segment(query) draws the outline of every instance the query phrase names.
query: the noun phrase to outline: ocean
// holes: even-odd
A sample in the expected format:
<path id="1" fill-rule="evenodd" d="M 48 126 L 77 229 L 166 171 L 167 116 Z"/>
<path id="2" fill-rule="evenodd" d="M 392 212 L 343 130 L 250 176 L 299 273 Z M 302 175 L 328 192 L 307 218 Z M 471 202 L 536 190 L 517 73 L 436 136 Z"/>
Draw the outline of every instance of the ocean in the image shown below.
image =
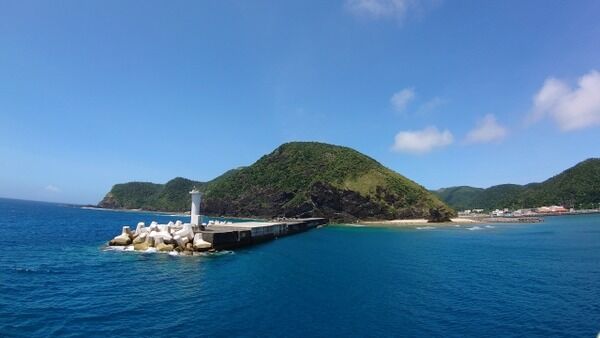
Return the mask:
<path id="1" fill-rule="evenodd" d="M 242 336 L 255 337 L 440 336 L 463 337 L 501 336 L 554 337 L 595 337 L 600 331 L 600 215 L 547 217 L 544 223 L 483 226 L 470 231 L 467 227 L 423 229 L 405 229 L 328 226 L 243 249 L 191 257 L 152 253 L 103 251 L 104 243 L 119 233 L 122 225 L 155 220 L 161 222 L 186 218 L 158 214 L 84 209 L 56 204 L 0 199 L 0 337 L 113 337 L 221 337 Z"/>

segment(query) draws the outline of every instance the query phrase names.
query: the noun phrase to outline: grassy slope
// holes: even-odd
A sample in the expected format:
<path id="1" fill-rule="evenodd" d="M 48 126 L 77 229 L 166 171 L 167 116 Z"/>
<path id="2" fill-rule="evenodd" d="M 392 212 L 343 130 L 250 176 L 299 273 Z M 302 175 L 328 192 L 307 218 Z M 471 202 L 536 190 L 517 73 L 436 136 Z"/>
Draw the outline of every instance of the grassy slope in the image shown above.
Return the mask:
<path id="1" fill-rule="evenodd" d="M 270 154 L 264 156 L 251 166 L 232 170 L 207 183 L 198 182 L 177 178 L 164 185 L 145 183 L 116 184 L 100 205 L 108 207 L 139 208 L 158 210 L 184 211 L 189 208 L 189 190 L 195 185 L 205 193 L 203 206 L 206 213 L 239 216 L 322 216 L 347 220 L 358 218 L 387 219 L 401 217 L 427 217 L 431 208 L 436 210 L 444 217 L 454 213 L 438 198 L 416 183 L 384 167 L 376 161 L 350 148 L 313 142 L 295 142 L 282 145 Z M 146 190 L 140 189 L 141 184 Z"/>
<path id="2" fill-rule="evenodd" d="M 600 202 L 600 158 L 590 158 L 543 182 L 524 185 L 505 184 L 484 189 L 468 187 L 458 187 L 446 188 L 435 191 L 438 196 L 452 207 L 459 209 L 484 208 L 484 209 L 507 208 L 517 209 L 522 208 L 529 208 L 544 205 L 556 204 L 579 208 L 586 208 L 597 207 Z"/>
<path id="3" fill-rule="evenodd" d="M 244 215 L 254 212 L 260 214 L 266 213 L 286 215 L 297 215 L 308 209 L 313 210 L 315 215 L 338 213 L 344 218 L 359 217 L 390 218 L 406 216 L 421 217 L 428 213 L 430 208 L 438 208 L 447 211 L 444 204 L 418 184 L 384 167 L 376 161 L 350 148 L 313 142 L 294 142 L 282 145 L 270 154 L 264 156 L 251 166 L 242 169 L 232 174 L 228 179 L 208 184 L 206 189 L 207 205 L 208 209 L 220 213 L 228 214 L 239 212 Z M 371 214 L 357 210 L 361 205 L 365 208 L 372 208 L 376 212 Z M 322 196 L 340 200 L 341 205 L 332 205 L 334 201 L 322 200 Z M 351 215 L 341 215 L 346 212 Z"/>
<path id="4" fill-rule="evenodd" d="M 159 184 L 144 182 L 132 182 L 121 184 L 116 184 L 102 201 L 98 204 L 103 207 L 112 208 L 137 209 L 169 211 L 185 211 L 189 210 L 190 200 L 189 191 L 195 186 L 201 188 L 206 183 L 189 180 L 184 178 L 178 177 L 164 184 Z"/>

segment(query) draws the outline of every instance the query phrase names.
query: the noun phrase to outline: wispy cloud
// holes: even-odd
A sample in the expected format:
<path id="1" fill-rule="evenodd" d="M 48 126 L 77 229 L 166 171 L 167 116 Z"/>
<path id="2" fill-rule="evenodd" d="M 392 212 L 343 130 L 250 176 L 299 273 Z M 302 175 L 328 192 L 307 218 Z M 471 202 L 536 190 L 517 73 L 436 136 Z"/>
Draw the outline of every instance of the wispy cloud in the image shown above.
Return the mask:
<path id="1" fill-rule="evenodd" d="M 61 190 L 57 187 L 53 185 L 49 184 L 51 185 L 47 185 L 44 189 L 47 191 L 54 193 L 60 192 Z"/>
<path id="2" fill-rule="evenodd" d="M 416 94 L 413 88 L 405 88 L 393 94 L 391 98 L 390 97 L 390 102 L 395 110 L 399 112 L 403 112 L 411 101 L 415 98 Z"/>
<path id="3" fill-rule="evenodd" d="M 478 122 L 477 126 L 473 129 L 467 134 L 466 139 L 467 143 L 487 143 L 501 140 L 505 138 L 508 132 L 507 128 L 499 124 L 493 114 L 487 114 L 482 120 Z"/>
<path id="4" fill-rule="evenodd" d="M 578 79 L 577 88 L 571 88 L 566 82 L 553 78 L 548 78 L 533 99 L 533 105 L 532 112 L 528 118 L 528 122 L 535 122 L 547 117 L 551 117 L 562 131 L 570 131 L 598 125 L 600 125 L 600 72 L 593 70 Z"/>
<path id="5" fill-rule="evenodd" d="M 443 99 L 439 97 L 435 97 L 420 105 L 416 112 L 416 114 L 420 115 L 424 115 L 434 111 L 435 110 L 439 107 L 446 103 L 446 100 Z"/>
<path id="6" fill-rule="evenodd" d="M 392 18 L 401 22 L 412 13 L 418 15 L 427 9 L 438 4 L 441 0 L 346 0 L 345 4 L 345 8 L 355 15 L 375 19 Z"/>
<path id="7" fill-rule="evenodd" d="M 429 152 L 436 148 L 440 148 L 449 145 L 453 142 L 454 138 L 452 134 L 449 130 L 439 131 L 435 126 L 430 126 L 420 130 L 416 130 L 402 131 L 396 134 L 394 143 L 392 147 L 392 151 L 400 152 L 415 153 L 420 154 Z"/>

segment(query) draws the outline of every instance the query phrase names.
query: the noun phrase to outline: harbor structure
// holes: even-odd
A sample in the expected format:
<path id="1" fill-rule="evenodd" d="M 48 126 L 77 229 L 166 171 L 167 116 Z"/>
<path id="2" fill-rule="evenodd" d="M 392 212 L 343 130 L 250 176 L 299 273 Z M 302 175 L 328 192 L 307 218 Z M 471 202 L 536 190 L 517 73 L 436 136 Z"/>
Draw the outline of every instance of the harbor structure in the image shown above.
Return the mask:
<path id="1" fill-rule="evenodd" d="M 135 231 L 131 231 L 130 226 L 124 226 L 121 234 L 110 241 L 107 245 L 115 247 L 124 247 L 128 250 L 143 251 L 162 251 L 186 254 L 193 254 L 193 252 L 236 248 L 262 242 L 308 230 L 328 223 L 327 218 L 280 219 L 276 221 L 244 221 L 236 222 L 221 220 L 213 220 L 203 223 L 200 211 L 202 193 L 195 188 L 190 192 L 191 198 L 190 223 L 183 223 L 179 221 L 166 224 L 159 224 L 153 221 L 148 228 L 143 222 L 138 223 Z"/>
<path id="2" fill-rule="evenodd" d="M 191 199 L 191 206 L 190 219 L 191 217 L 190 223 L 193 225 L 198 225 L 202 224 L 202 218 L 200 214 L 200 207 L 202 195 L 200 191 L 195 187 L 190 191 Z"/>

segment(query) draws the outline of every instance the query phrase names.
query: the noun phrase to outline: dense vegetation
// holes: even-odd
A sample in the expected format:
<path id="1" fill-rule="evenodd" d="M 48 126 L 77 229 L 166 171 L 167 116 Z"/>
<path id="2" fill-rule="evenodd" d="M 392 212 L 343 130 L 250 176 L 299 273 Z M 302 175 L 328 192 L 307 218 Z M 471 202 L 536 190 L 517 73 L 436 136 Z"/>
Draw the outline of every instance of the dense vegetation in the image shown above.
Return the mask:
<path id="1" fill-rule="evenodd" d="M 132 182 L 114 185 L 110 192 L 104 198 L 99 204 L 99 207 L 121 209 L 138 209 L 164 211 L 180 211 L 189 210 L 190 206 L 190 198 L 189 191 L 195 186 L 199 188 L 204 186 L 206 183 L 194 181 L 178 177 L 164 184 L 159 184 L 144 182 Z"/>
<path id="2" fill-rule="evenodd" d="M 600 158 L 590 158 L 543 182 L 524 185 L 507 184 L 494 186 L 486 189 L 468 187 L 464 186 L 440 189 L 434 192 L 449 205 L 459 210 L 464 209 L 480 208 L 488 210 L 499 208 L 509 208 L 513 209 L 528 208 L 551 204 L 562 205 L 566 207 L 585 208 L 597 208 L 600 202 Z"/>
<path id="3" fill-rule="evenodd" d="M 126 195 L 128 201 L 134 201 L 138 203 L 123 203 L 115 190 L 122 191 L 124 185 L 116 185 L 106 197 L 111 201 L 120 207 L 133 207 L 157 210 L 187 210 L 189 206 L 189 191 L 194 184 L 204 192 L 203 209 L 205 213 L 216 215 L 271 217 L 275 216 L 298 217 L 318 216 L 347 221 L 359 219 L 384 219 L 429 217 L 437 221 L 444 220 L 455 213 L 432 194 L 416 183 L 384 167 L 376 161 L 350 148 L 312 142 L 295 142 L 282 145 L 270 154 L 264 156 L 251 166 L 230 171 L 212 181 L 204 183 L 190 181 L 171 193 L 170 198 L 163 198 L 166 185 L 158 188 L 156 193 L 144 201 L 134 189 Z M 173 199 L 178 202 L 170 204 Z M 172 206 L 176 209 L 165 208 Z"/>

